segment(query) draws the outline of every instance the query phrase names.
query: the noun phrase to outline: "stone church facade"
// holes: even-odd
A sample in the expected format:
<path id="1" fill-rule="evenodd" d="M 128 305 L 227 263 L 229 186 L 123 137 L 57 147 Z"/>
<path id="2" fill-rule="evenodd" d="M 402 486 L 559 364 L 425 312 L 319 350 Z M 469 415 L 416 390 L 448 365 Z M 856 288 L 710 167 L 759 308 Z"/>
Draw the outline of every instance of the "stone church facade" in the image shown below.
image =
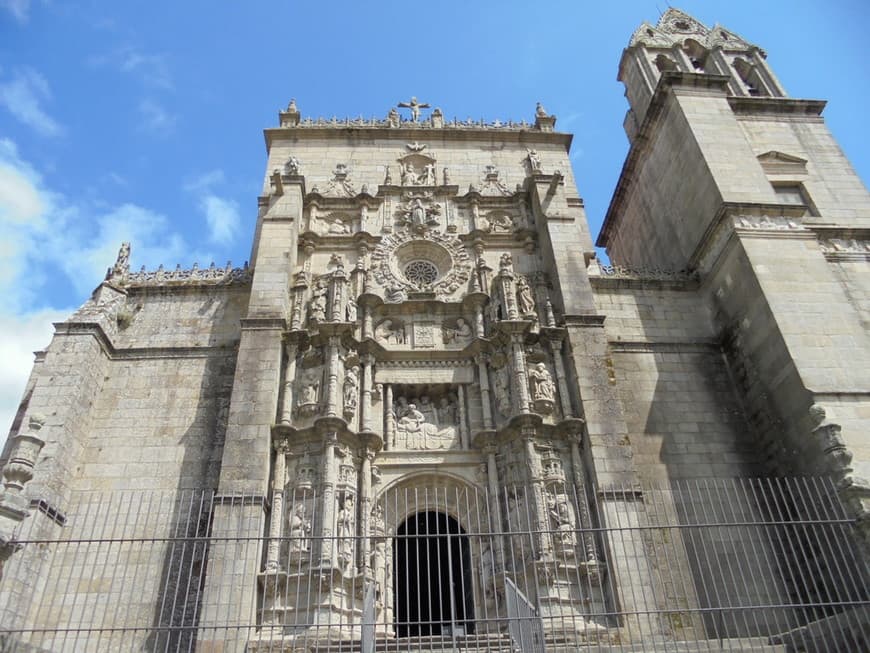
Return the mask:
<path id="1" fill-rule="evenodd" d="M 133 631 L 116 649 L 152 646 L 155 626 L 185 611 L 166 604 L 167 553 L 180 534 L 160 510 L 92 504 L 97 493 L 211 491 L 207 518 L 183 531 L 191 550 L 178 558 L 190 613 L 177 622 L 195 650 L 326 650 L 342 643 L 451 635 L 481 648 L 519 641 L 508 625 L 520 596 L 542 625 L 538 646 L 571 651 L 583 643 L 639 646 L 658 637 L 697 641 L 726 637 L 764 647 L 795 623 L 773 613 L 764 626 L 722 625 L 653 622 L 648 603 L 670 597 L 690 612 L 703 603 L 692 548 L 673 550 L 667 572 L 637 562 L 657 555 L 643 529 L 652 521 L 646 486 L 764 477 L 825 476 L 852 532 L 853 568 L 865 571 L 870 461 L 870 197 L 821 119 L 824 102 L 789 98 L 758 48 L 722 26 L 707 27 L 671 8 L 655 26 L 644 23 L 633 35 L 618 69 L 630 107 L 624 126 L 632 144 L 597 243 L 606 248 L 613 265 L 598 262 L 568 155 L 571 139 L 539 103 L 532 122 L 452 122 L 416 97 L 391 109 L 384 119 L 315 120 L 303 117 L 294 100 L 265 133 L 268 157 L 249 266 L 133 272 L 126 243 L 104 281 L 40 352 L 4 457 L 2 615 L 11 639 L 49 650 L 79 650 L 63 629 L 103 624 L 105 568 L 139 564 L 134 546 L 89 569 L 63 541 L 68 524 L 116 520 L 138 536 L 165 540 L 140 577 L 110 593 L 129 615 L 113 624 Z M 768 606 L 782 577 L 748 554 L 738 575 L 706 569 L 724 603 L 740 599 Z M 849 605 L 866 617 L 824 628 L 867 642 L 866 595 Z M 716 519 L 751 500 L 718 501 L 708 493 L 695 502 Z M 414 565 L 450 586 L 436 592 L 409 571 Z M 446 549 L 421 561 L 420 543 L 443 537 Z M 632 635 L 619 625 L 621 611 L 645 620 Z M 672 497 L 663 509 L 678 521 L 686 506 Z M 73 622 L 64 604 L 92 606 Z M 769 545 L 747 536 L 745 550 Z M 450 605 L 420 608 L 446 596 Z"/>

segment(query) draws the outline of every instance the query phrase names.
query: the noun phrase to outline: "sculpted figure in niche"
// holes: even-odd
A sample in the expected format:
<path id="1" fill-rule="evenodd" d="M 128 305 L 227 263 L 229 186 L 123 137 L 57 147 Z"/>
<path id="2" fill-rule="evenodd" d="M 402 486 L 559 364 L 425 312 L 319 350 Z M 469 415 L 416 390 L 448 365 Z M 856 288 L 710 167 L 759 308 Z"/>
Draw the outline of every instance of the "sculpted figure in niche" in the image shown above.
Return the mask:
<path id="1" fill-rule="evenodd" d="M 308 534 L 311 529 L 311 522 L 306 516 L 306 509 L 304 504 L 299 503 L 289 518 L 288 530 L 289 540 L 289 547 L 290 553 L 304 552 L 309 550 L 309 545 Z"/>
<path id="2" fill-rule="evenodd" d="M 347 566 L 351 566 L 353 561 L 355 530 L 355 504 L 353 496 L 347 496 L 344 501 L 337 517 L 337 524 L 336 533 L 338 537 L 338 555 L 340 560 Z"/>
<path id="3" fill-rule="evenodd" d="M 339 217 L 335 217 L 330 223 L 327 231 L 331 234 L 336 234 L 340 235 L 350 233 L 350 227 Z"/>
<path id="4" fill-rule="evenodd" d="M 469 324 L 462 318 L 458 318 L 456 322 L 456 328 L 446 327 L 443 328 L 443 340 L 445 344 L 460 344 L 472 338 L 472 330 Z"/>
<path id="5" fill-rule="evenodd" d="M 531 173 L 532 172 L 541 172 L 541 162 L 538 154 L 536 150 L 532 149 L 531 150 L 527 150 L 528 154 L 527 156 Z"/>
<path id="6" fill-rule="evenodd" d="M 414 199 L 410 208 L 410 218 L 413 225 L 421 226 L 426 224 L 426 211 L 420 198 Z"/>
<path id="7" fill-rule="evenodd" d="M 563 493 L 556 496 L 550 495 L 548 498 L 548 507 L 551 520 L 556 533 L 554 537 L 556 548 L 564 552 L 570 552 L 576 544 L 575 524 L 573 515 L 567 498 Z"/>
<path id="8" fill-rule="evenodd" d="M 375 330 L 375 339 L 380 342 L 386 344 L 403 345 L 405 341 L 404 336 L 404 332 L 401 326 L 393 328 L 392 321 L 388 319 L 380 323 Z"/>
<path id="9" fill-rule="evenodd" d="M 310 303 L 309 316 L 312 321 L 325 321 L 326 317 L 326 307 L 328 288 L 318 282 L 318 285 L 314 288 L 312 298 Z"/>
<path id="10" fill-rule="evenodd" d="M 346 318 L 347 322 L 356 322 L 358 313 L 358 308 L 357 303 L 353 298 L 349 298 L 347 302 L 346 311 Z"/>
<path id="11" fill-rule="evenodd" d="M 493 376 L 494 394 L 498 411 L 502 416 L 506 416 L 510 414 L 511 410 L 511 405 L 510 394 L 508 384 L 507 373 L 505 369 L 495 370 Z"/>
<path id="12" fill-rule="evenodd" d="M 424 167 L 421 177 L 420 176 L 419 183 L 422 185 L 435 185 L 436 181 L 435 176 L 435 168 L 434 164 L 430 163 Z"/>
<path id="13" fill-rule="evenodd" d="M 551 375 L 544 362 L 538 362 L 533 369 L 529 371 L 529 376 L 531 387 L 533 400 L 555 401 L 555 387 Z"/>
<path id="14" fill-rule="evenodd" d="M 408 162 L 404 166 L 402 170 L 402 185 L 419 185 L 419 179 L 417 174 L 412 163 Z"/>
<path id="15" fill-rule="evenodd" d="M 458 446 L 457 402 L 454 394 L 440 398 L 437 408 L 427 395 L 410 401 L 400 396 L 395 405 L 394 413 L 398 419 L 397 426 L 398 441 L 402 443 L 409 449 L 444 449 Z"/>
<path id="16" fill-rule="evenodd" d="M 531 288 L 528 283 L 525 277 L 520 276 L 517 281 L 517 291 L 516 289 L 518 307 L 521 314 L 524 315 L 535 314 L 535 304 Z"/>
<path id="17" fill-rule="evenodd" d="M 300 175 L 300 164 L 298 160 L 295 156 L 290 156 L 285 164 L 284 169 L 284 174 L 289 176 L 296 175 Z"/>
<path id="18" fill-rule="evenodd" d="M 358 401 L 359 380 L 358 369 L 355 365 L 346 371 L 343 387 L 343 407 L 345 415 L 353 415 L 356 409 Z"/>

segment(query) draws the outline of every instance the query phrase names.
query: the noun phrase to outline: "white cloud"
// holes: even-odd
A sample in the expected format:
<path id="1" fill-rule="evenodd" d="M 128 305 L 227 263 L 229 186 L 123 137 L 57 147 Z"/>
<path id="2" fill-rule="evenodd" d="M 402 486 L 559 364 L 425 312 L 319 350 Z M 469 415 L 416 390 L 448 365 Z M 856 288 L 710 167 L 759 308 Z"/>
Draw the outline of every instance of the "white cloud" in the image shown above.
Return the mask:
<path id="1" fill-rule="evenodd" d="M 49 86 L 44 77 L 34 70 L 29 68 L 24 68 L 14 72 L 11 79 L 4 81 L 0 84 L 0 105 L 5 106 L 8 111 L 20 121 L 46 136 L 53 136 L 61 133 L 61 125 L 47 114 L 42 105 L 44 101 L 51 98 Z"/>
<path id="2" fill-rule="evenodd" d="M 173 130 L 176 121 L 176 117 L 170 113 L 159 103 L 151 99 L 145 99 L 140 102 L 138 109 L 144 125 L 156 132 L 167 133 Z"/>
<path id="3" fill-rule="evenodd" d="M 52 322 L 65 320 L 74 309 L 44 309 L 17 315 L 0 316 L 0 332 L 3 336 L 0 340 L 0 358 L 3 362 L 3 367 L 0 373 L 0 448 L 14 419 L 34 362 L 33 352 L 45 348 L 50 342 L 53 332 Z"/>
<path id="4" fill-rule="evenodd" d="M 110 52 L 89 57 L 88 63 L 97 67 L 109 67 L 135 78 L 144 85 L 159 89 L 172 89 L 174 85 L 173 79 L 167 55 L 145 52 L 131 45 L 126 45 Z"/>
<path id="5" fill-rule="evenodd" d="M 222 170 L 216 169 L 202 174 L 190 180 L 184 184 L 184 189 L 198 196 L 198 205 L 206 220 L 209 230 L 209 241 L 223 245 L 229 244 L 238 233 L 241 223 L 239 205 L 236 201 L 222 197 L 215 192 L 213 188 L 225 185 L 225 176 Z"/>
<path id="6" fill-rule="evenodd" d="M 29 15 L 31 0 L 0 0 L 0 7 L 12 14 L 12 15 L 18 22 L 23 23 L 27 22 Z"/>
<path id="7" fill-rule="evenodd" d="M 225 245 L 231 243 L 237 232 L 241 221 L 237 203 L 231 200 L 227 200 L 214 195 L 208 195 L 200 199 L 200 208 L 204 213 L 210 230 L 209 237 L 212 242 Z"/>
<path id="8" fill-rule="evenodd" d="M 165 216 L 143 207 L 127 203 L 103 209 L 70 198 L 49 188 L 42 176 L 20 156 L 14 143 L 0 138 L 0 362 L 0 440 L 11 424 L 33 362 L 31 351 L 47 346 L 52 332 L 51 322 L 65 319 L 100 281 L 115 258 L 121 241 L 132 241 L 132 262 L 154 268 L 159 264 L 184 260 L 186 265 L 192 263 L 190 249 Z M 76 290 L 76 298 L 53 303 L 45 300 L 48 284 L 62 277 Z M 199 260 L 210 260 L 210 256 L 202 255 Z"/>

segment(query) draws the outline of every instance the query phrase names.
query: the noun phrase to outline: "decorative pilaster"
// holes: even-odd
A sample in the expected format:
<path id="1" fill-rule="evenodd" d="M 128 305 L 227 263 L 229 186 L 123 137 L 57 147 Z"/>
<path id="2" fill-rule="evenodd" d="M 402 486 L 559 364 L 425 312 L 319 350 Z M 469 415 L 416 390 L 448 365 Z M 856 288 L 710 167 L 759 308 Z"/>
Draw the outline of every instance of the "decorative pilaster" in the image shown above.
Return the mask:
<path id="1" fill-rule="evenodd" d="M 484 428 L 490 430 L 494 429 L 490 395 L 490 386 L 486 360 L 483 355 L 479 355 L 474 358 L 478 366 L 479 382 L 480 389 Z"/>
<path id="2" fill-rule="evenodd" d="M 266 572 L 273 572 L 278 570 L 280 566 L 279 558 L 280 554 L 281 532 L 284 519 L 283 513 L 284 495 L 286 480 L 286 456 L 288 452 L 285 442 L 275 446 L 275 457 L 273 473 L 272 488 L 271 516 L 265 568 Z"/>
<path id="3" fill-rule="evenodd" d="M 469 442 L 469 438 L 467 418 L 466 399 L 465 384 L 458 384 L 458 410 L 460 446 L 464 450 L 470 449 Z"/>
<path id="4" fill-rule="evenodd" d="M 534 546 L 537 558 L 540 558 L 552 550 L 546 504 L 544 497 L 543 482 L 540 463 L 535 446 L 536 428 L 532 425 L 523 425 L 521 429 L 521 436 L 524 443 L 526 462 L 532 493 L 531 511 L 536 523 L 531 525 L 534 530 Z"/>
<path id="5" fill-rule="evenodd" d="M 361 430 L 367 432 L 372 430 L 371 420 L 372 386 L 374 357 L 370 354 L 365 354 L 360 357 L 362 365 L 362 386 L 360 410 L 360 414 Z"/>
<path id="6" fill-rule="evenodd" d="M 572 477 L 574 483 L 578 506 L 580 526 L 581 529 L 592 529 L 593 525 L 589 507 L 587 489 L 587 480 L 580 453 L 580 440 L 582 436 L 582 430 L 578 430 L 570 434 Z M 585 558 L 588 564 L 598 564 L 597 545 L 595 539 L 594 532 L 589 532 L 581 535 Z"/>
<path id="7" fill-rule="evenodd" d="M 514 385 L 512 396 L 516 398 L 519 403 L 520 412 L 525 413 L 530 412 L 530 405 L 531 401 L 528 382 L 528 374 L 526 366 L 525 355 L 523 347 L 523 334 L 517 334 L 511 334 L 510 346 L 511 350 L 512 374 Z"/>
<path id="8" fill-rule="evenodd" d="M 493 537 L 493 559 L 496 567 L 493 577 L 500 580 L 505 558 L 503 538 L 500 536 L 503 531 L 501 520 L 501 514 L 499 498 L 500 490 L 496 457 L 497 446 L 491 439 L 484 448 L 487 458 L 487 477 L 489 501 L 490 523 L 490 530 L 497 535 Z"/>
<path id="9" fill-rule="evenodd" d="M 343 322 L 345 319 L 345 299 L 347 278 L 343 266 L 339 265 L 332 274 L 332 296 L 328 320 L 332 322 Z"/>
<path id="10" fill-rule="evenodd" d="M 295 331 L 302 329 L 305 317 L 304 312 L 305 299 L 308 283 L 307 285 L 306 276 L 304 272 L 296 273 L 294 284 L 292 290 L 293 305 L 291 313 L 290 330 Z"/>
<path id="11" fill-rule="evenodd" d="M 337 444 L 337 432 L 329 432 L 326 437 L 323 451 L 321 476 L 322 482 L 322 509 L 320 529 L 320 566 L 332 568 L 333 563 L 333 533 L 335 517 L 335 487 L 336 481 L 335 458 L 335 448 Z"/>
<path id="12" fill-rule="evenodd" d="M 296 370 L 296 357 L 298 345 L 294 342 L 285 343 L 285 349 L 287 360 L 284 371 L 283 391 L 279 423 L 286 425 L 290 425 L 292 420 L 292 411 L 294 403 L 294 395 L 293 391 L 295 382 Z"/>
<path id="13" fill-rule="evenodd" d="M 372 462 L 377 452 L 367 444 L 363 447 L 359 488 L 360 503 L 359 531 L 360 539 L 358 567 L 363 570 L 366 577 L 371 576 L 371 561 L 370 557 L 371 545 L 370 519 L 372 506 Z"/>
<path id="14" fill-rule="evenodd" d="M 519 319 L 519 312 L 516 299 L 515 279 L 512 262 L 512 257 L 508 252 L 501 256 L 498 279 L 502 304 L 504 308 L 504 319 L 515 320 Z"/>
<path id="15" fill-rule="evenodd" d="M 395 448 L 395 436 L 396 430 L 395 415 L 393 411 L 393 389 L 391 384 L 385 384 L 384 389 L 384 407 L 385 413 L 384 417 L 386 434 L 385 435 L 385 449 L 388 450 Z"/>
<path id="16" fill-rule="evenodd" d="M 561 336 L 550 336 L 549 343 L 552 355 L 559 394 L 560 404 L 563 418 L 567 418 L 573 415 L 570 399 L 562 351 L 563 340 Z"/>
<path id="17" fill-rule="evenodd" d="M 332 417 L 340 416 L 341 412 L 341 400 L 338 376 L 340 361 L 339 355 L 340 351 L 340 336 L 330 336 L 328 341 L 327 350 L 328 363 L 327 374 L 326 415 Z"/>

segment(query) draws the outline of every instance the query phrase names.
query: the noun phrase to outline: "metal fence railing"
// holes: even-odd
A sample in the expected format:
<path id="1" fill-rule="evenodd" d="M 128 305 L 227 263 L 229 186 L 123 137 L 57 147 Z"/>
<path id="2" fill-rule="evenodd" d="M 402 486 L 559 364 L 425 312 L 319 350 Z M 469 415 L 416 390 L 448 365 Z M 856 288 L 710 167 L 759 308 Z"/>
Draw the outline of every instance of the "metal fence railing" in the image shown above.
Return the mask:
<path id="1" fill-rule="evenodd" d="M 368 500 L 351 492 L 288 487 L 279 497 L 225 496 L 210 491 L 82 493 L 72 496 L 63 519 L 36 509 L 16 537 L 22 547 L 6 562 L 0 584 L 0 651 L 396 651 L 419 650 L 521 651 L 617 650 L 622 651 L 770 650 L 843 651 L 870 650 L 870 577 L 853 539 L 854 524 L 845 513 L 829 480 L 816 478 L 691 481 L 644 487 L 608 487 L 586 494 L 563 482 L 502 488 L 497 496 L 475 487 L 431 482 L 385 489 Z"/>

